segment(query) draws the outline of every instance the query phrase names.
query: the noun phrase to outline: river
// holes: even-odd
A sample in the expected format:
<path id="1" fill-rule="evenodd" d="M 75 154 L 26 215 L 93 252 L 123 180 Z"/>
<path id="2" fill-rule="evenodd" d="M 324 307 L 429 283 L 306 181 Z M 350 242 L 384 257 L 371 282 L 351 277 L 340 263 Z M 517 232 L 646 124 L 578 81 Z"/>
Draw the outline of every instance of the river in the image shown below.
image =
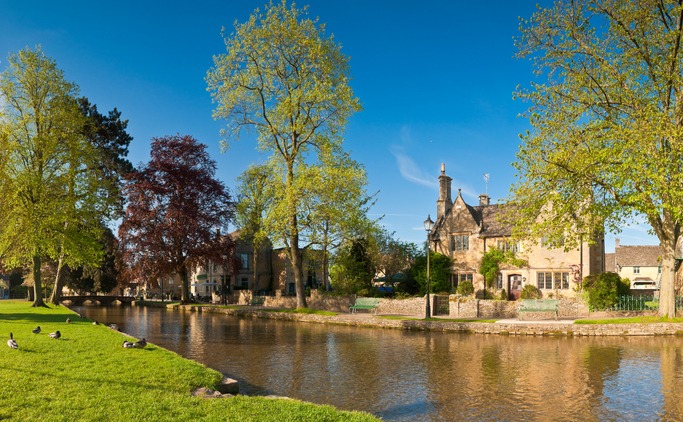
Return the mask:
<path id="1" fill-rule="evenodd" d="M 389 421 L 517 421 L 521 420 L 586 421 L 628 421 L 683 420 L 683 400 L 679 399 L 683 390 L 683 337 L 531 337 L 407 331 L 337 326 L 235 317 L 221 314 L 186 312 L 144 307 L 113 306 L 109 307 L 74 307 L 76 311 L 103 323 L 117 323 L 123 331 L 205 364 L 239 381 L 241 394 L 286 396 L 321 404 L 329 404 L 341 409 L 367 411 Z"/>

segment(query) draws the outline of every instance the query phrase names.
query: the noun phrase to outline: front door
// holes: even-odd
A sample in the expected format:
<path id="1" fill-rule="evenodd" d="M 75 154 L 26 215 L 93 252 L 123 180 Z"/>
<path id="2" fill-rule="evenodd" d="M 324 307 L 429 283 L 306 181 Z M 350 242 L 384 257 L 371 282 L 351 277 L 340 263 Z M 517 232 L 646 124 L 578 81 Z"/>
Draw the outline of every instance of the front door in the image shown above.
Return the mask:
<path id="1" fill-rule="evenodd" d="M 523 280 L 521 275 L 518 274 L 508 275 L 508 282 L 509 300 L 517 300 L 520 298 L 522 287 L 522 282 Z"/>

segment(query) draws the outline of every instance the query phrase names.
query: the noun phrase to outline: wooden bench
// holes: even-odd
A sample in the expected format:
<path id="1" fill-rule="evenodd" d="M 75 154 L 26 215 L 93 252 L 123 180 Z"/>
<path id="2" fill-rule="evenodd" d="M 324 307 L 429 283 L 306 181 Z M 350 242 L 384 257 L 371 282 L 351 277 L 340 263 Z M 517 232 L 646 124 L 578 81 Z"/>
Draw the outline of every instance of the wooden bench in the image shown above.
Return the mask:
<path id="1" fill-rule="evenodd" d="M 367 310 L 375 312 L 377 307 L 379 306 L 380 300 L 379 298 L 359 297 L 355 299 L 355 303 L 349 306 L 349 312 L 354 313 L 359 310 Z"/>
<path id="2" fill-rule="evenodd" d="M 559 300 L 545 299 L 521 299 L 519 304 L 518 313 L 533 312 L 550 312 L 554 313 L 556 321 L 558 317 Z"/>

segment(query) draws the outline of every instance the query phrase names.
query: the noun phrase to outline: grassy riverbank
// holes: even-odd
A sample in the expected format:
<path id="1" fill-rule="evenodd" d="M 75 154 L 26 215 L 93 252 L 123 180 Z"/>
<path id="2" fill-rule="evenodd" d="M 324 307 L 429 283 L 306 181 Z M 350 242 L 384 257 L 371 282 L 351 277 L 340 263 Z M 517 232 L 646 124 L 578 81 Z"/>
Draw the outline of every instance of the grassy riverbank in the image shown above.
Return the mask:
<path id="1" fill-rule="evenodd" d="M 65 307 L 31 308 L 30 302 L 0 301 L 0 339 L 4 343 L 12 331 L 19 346 L 18 350 L 11 349 L 4 344 L 0 345 L 0 419 L 33 420 L 167 420 L 274 421 L 372 421 L 377 419 L 365 413 L 340 411 L 329 406 L 320 406 L 299 401 L 240 396 L 221 399 L 204 399 L 192 397 L 191 392 L 198 387 L 214 387 L 222 378 L 220 373 L 151 344 L 143 349 L 125 349 L 120 346 L 124 339 L 134 340 L 108 328 L 78 317 Z M 57 340 L 49 338 L 47 333 L 61 331 L 62 337 Z M 42 330 L 38 335 L 30 331 L 39 325 Z M 67 316 L 71 318 L 71 324 L 66 323 Z"/>

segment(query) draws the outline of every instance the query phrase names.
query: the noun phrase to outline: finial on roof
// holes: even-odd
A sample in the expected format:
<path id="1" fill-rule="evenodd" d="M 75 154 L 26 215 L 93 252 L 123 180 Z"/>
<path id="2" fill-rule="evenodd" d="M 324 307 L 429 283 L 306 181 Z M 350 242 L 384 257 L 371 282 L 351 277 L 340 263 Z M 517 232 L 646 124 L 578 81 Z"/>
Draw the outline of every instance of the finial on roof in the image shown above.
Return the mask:
<path id="1" fill-rule="evenodd" d="M 442 162 L 441 165 L 441 174 L 445 174 L 445 163 Z"/>

